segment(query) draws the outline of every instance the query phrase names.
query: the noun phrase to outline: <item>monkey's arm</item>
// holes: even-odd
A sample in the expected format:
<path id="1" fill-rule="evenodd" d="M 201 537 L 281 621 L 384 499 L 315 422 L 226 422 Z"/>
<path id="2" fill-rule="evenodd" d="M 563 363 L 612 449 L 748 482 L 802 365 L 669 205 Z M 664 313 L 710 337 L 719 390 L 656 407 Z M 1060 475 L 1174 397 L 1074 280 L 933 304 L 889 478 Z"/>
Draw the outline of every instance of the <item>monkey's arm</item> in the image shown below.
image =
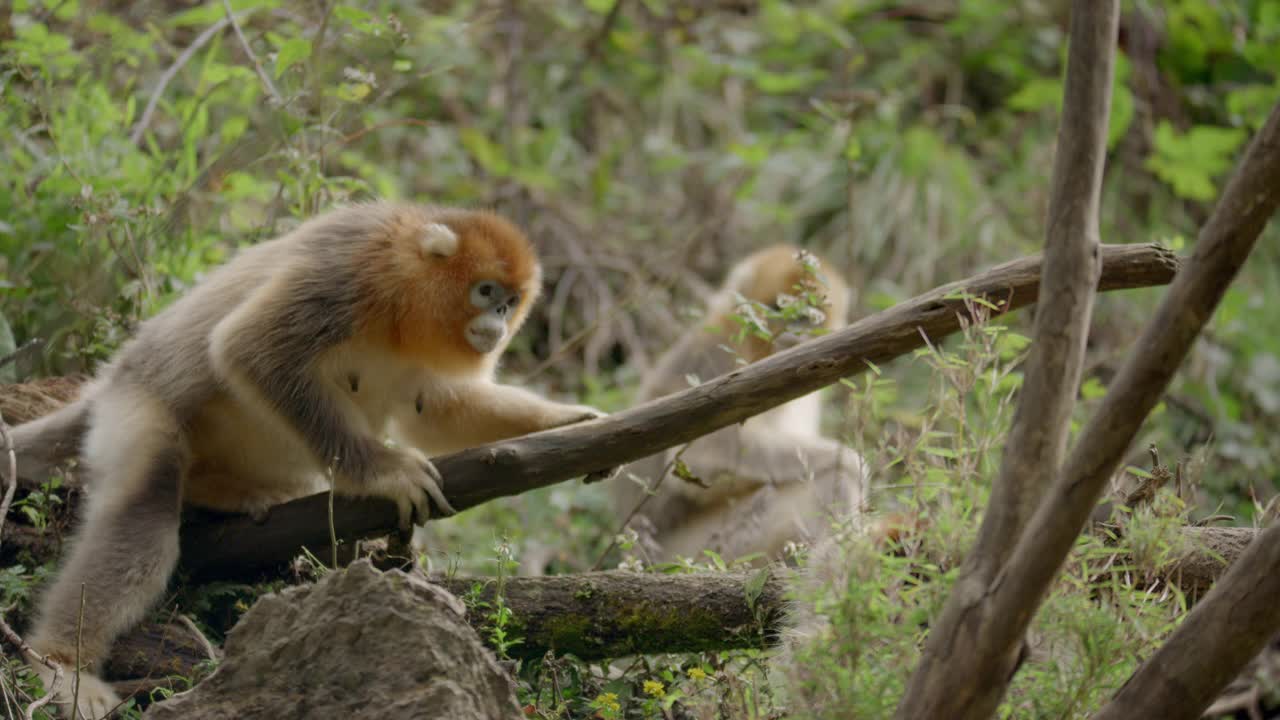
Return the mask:
<path id="1" fill-rule="evenodd" d="M 396 414 L 396 432 L 402 439 L 430 455 L 441 455 L 480 445 L 603 416 L 602 412 L 588 406 L 557 403 L 518 387 L 477 380 L 453 385 L 447 389 L 426 388 L 407 400 Z"/>
<path id="2" fill-rule="evenodd" d="M 424 518 L 428 509 L 425 492 L 446 512 L 453 511 L 439 490 L 439 472 L 420 454 L 388 449 L 379 441 L 365 419 L 352 402 L 319 376 L 319 357 L 328 350 L 348 341 L 357 331 L 356 300 L 345 278 L 326 277 L 323 282 L 300 273 L 277 278 L 257 290 L 216 326 L 210 336 L 210 354 L 215 369 L 241 402 L 250 403 L 277 415 L 297 431 L 322 466 L 333 464 L 340 489 L 352 494 L 377 494 L 396 500 L 406 527 L 411 509 Z"/>

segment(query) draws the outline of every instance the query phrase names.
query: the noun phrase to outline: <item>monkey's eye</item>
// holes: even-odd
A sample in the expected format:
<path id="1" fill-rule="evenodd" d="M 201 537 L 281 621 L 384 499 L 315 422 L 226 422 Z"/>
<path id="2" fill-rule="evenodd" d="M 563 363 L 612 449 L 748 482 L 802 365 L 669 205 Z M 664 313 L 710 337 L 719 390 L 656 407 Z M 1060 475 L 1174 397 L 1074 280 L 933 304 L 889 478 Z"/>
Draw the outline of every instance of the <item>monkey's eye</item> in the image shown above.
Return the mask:
<path id="1" fill-rule="evenodd" d="M 490 281 L 482 281 L 472 287 L 470 300 L 473 305 L 478 308 L 488 308 L 493 302 L 494 298 L 501 294 L 501 288 L 497 283 Z"/>

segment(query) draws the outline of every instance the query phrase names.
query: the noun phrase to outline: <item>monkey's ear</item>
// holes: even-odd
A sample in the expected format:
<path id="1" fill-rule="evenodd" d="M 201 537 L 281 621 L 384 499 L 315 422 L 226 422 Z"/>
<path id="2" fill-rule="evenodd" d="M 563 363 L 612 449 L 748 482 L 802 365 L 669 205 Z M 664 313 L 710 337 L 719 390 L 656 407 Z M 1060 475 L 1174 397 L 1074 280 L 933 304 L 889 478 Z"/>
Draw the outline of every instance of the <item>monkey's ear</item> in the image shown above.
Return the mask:
<path id="1" fill-rule="evenodd" d="M 428 253 L 443 257 L 449 257 L 457 252 L 459 241 L 454 231 L 445 224 L 432 222 L 427 224 L 423 229 L 420 241 L 422 248 Z"/>

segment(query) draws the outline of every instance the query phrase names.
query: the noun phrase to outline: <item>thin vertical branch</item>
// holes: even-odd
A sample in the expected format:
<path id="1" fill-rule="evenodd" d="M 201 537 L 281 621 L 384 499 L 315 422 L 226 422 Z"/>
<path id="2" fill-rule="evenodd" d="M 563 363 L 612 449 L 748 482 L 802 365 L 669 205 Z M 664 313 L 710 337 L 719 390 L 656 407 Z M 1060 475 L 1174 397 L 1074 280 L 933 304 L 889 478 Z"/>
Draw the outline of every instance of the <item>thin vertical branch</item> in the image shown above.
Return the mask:
<path id="1" fill-rule="evenodd" d="M 19 483 L 17 473 L 17 461 L 16 454 L 9 428 L 2 415 L 0 415 L 0 443 L 7 461 L 7 472 L 0 479 L 4 487 L 3 496 L 0 500 L 0 538 L 3 534 L 3 528 Z"/>
<path id="2" fill-rule="evenodd" d="M 993 712 L 1016 665 L 1018 645 L 998 646 L 982 643 L 983 626 L 993 618 L 984 614 L 984 597 L 1006 563 L 1016 538 L 1022 533 L 1063 461 L 1083 363 L 1084 351 L 1100 269 L 1098 220 L 1118 22 L 1118 0 L 1077 0 L 1073 4 L 1063 110 L 1054 165 L 1047 221 L 1042 284 L 1038 295 L 1033 342 L 1013 423 L 977 542 L 968 557 L 940 619 L 931 632 L 922 660 L 911 680 L 897 713 L 902 718 L 932 717 L 985 718 Z M 972 672 L 955 672 L 962 665 Z"/>
<path id="3" fill-rule="evenodd" d="M 130 135 L 130 142 L 135 145 L 140 143 L 162 96 L 169 83 L 182 67 L 186 65 L 195 53 L 232 22 L 232 16 L 228 15 L 214 23 L 195 38 L 192 42 L 161 75 L 139 119 Z"/>
<path id="4" fill-rule="evenodd" d="M 264 86 L 273 100 L 278 104 L 283 104 L 283 99 L 259 61 L 251 46 L 242 31 L 230 4 L 229 0 L 221 0 L 228 20 L 243 49 L 249 58 Z"/>
<path id="5" fill-rule="evenodd" d="M 71 710 L 73 715 L 80 715 L 79 702 L 82 635 L 86 588 L 85 583 L 81 583 L 80 599 L 76 629 L 76 640 L 74 664 L 73 687 Z"/>

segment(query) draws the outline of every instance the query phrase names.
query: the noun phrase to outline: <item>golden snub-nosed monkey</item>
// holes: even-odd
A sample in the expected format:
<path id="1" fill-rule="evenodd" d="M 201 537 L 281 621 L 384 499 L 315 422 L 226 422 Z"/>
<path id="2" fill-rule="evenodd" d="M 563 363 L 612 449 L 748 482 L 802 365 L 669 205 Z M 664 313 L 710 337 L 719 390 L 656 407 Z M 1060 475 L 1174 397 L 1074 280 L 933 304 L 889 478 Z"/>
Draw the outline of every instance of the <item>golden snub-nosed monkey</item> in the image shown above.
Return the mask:
<path id="1" fill-rule="evenodd" d="M 821 397 L 816 392 L 694 441 L 682 455 L 683 462 L 707 487 L 672 476 L 657 484 L 679 451 L 675 448 L 629 465 L 625 471 L 636 478 L 619 478 L 612 485 L 618 519 L 626 519 L 648 494 L 636 479 L 658 488 L 640 507 L 638 529 L 651 531 L 660 549 L 654 561 L 668 561 L 678 556 L 698 558 L 706 548 L 730 560 L 759 552 L 776 560 L 788 542 L 811 541 L 823 535 L 832 518 L 843 518 L 855 511 L 863 498 L 866 469 L 860 454 L 820 433 Z M 690 376 L 704 381 L 803 341 L 817 330 L 843 327 L 850 295 L 846 284 L 817 256 L 780 244 L 757 252 L 737 263 L 709 305 L 706 317 L 662 357 L 642 384 L 637 401 L 643 402 L 688 388 Z M 757 326 L 742 337 L 738 316 Z M 799 312 L 780 312 L 788 306 Z"/>
<path id="2" fill-rule="evenodd" d="M 397 503 L 403 527 L 430 509 L 452 512 L 429 456 L 600 416 L 590 407 L 554 403 L 522 389 L 494 382 L 496 362 L 539 294 L 541 272 L 533 248 L 520 229 L 493 213 L 379 202 L 343 207 L 310 220 L 280 238 L 244 249 L 169 307 L 144 323 L 72 405 L 13 430 L 18 456 L 49 457 L 48 447 L 78 438 L 89 500 L 70 554 L 43 598 L 29 643 L 69 669 L 78 652 L 82 665 L 78 693 L 80 713 L 100 718 L 117 704 L 117 697 L 94 672 L 116 636 L 141 618 L 163 590 L 177 561 L 180 505 L 259 513 L 273 505 L 328 488 L 328 469 L 339 494 L 387 497 Z M 57 689 L 58 702 L 69 705 L 73 687 L 68 679 Z M 52 673 L 36 662 L 48 687 Z"/>

